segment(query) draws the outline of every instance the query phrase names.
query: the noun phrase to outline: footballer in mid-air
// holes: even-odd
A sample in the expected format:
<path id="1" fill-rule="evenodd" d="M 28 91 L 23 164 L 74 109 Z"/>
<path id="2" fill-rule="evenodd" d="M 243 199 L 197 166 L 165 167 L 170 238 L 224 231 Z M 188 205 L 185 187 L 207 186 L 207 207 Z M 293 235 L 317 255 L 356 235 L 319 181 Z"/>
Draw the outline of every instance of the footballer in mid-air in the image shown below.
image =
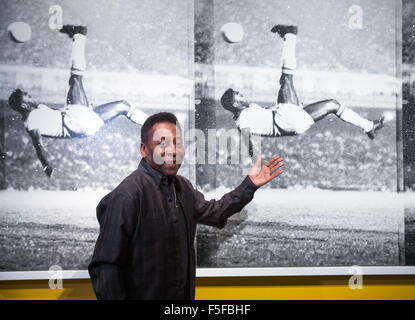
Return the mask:
<path id="1" fill-rule="evenodd" d="M 262 107 L 255 103 L 251 102 L 239 92 L 231 88 L 227 89 L 221 98 L 221 103 L 224 108 L 232 113 L 238 129 L 243 130 L 247 130 L 252 134 L 271 137 L 291 136 L 304 133 L 316 122 L 331 114 L 335 115 L 342 120 L 346 122 L 354 125 L 363 130 L 370 139 L 374 139 L 379 131 L 384 125 L 384 117 L 374 120 L 370 120 L 366 119 L 334 99 L 320 101 L 310 104 L 304 106 L 299 100 L 293 84 L 293 75 L 296 69 L 296 62 L 295 49 L 298 29 L 296 26 L 276 25 L 270 31 L 277 34 L 283 39 L 282 62 L 282 70 L 280 78 L 280 87 L 277 98 L 277 104 L 270 107 Z M 252 145 L 250 145 L 250 155 L 252 152 Z"/>
<path id="2" fill-rule="evenodd" d="M 41 137 L 60 138 L 71 138 L 84 137 L 93 135 L 106 123 L 121 115 L 125 116 L 136 124 L 142 125 L 148 116 L 145 113 L 137 108 L 132 106 L 124 100 L 111 102 L 93 107 L 89 103 L 83 87 L 82 77 L 86 68 L 85 49 L 87 30 L 85 26 L 64 25 L 59 31 L 68 36 L 72 41 L 71 64 L 71 69 L 69 81 L 69 89 L 67 95 L 66 102 L 63 108 L 55 109 L 43 104 L 36 102 L 29 93 L 19 89 L 14 90 L 8 99 L 8 103 L 11 108 L 22 116 L 26 130 L 30 136 L 38 158 L 42 164 L 44 172 L 50 177 L 53 171 L 53 168 L 48 161 L 45 150 L 42 145 Z"/>

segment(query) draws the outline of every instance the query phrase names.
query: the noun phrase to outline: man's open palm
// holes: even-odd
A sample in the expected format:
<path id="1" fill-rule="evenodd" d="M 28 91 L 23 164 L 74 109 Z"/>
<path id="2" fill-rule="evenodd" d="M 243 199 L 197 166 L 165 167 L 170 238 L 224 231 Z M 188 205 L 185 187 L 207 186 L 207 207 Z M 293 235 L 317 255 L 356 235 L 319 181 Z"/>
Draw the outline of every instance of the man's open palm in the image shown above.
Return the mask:
<path id="1" fill-rule="evenodd" d="M 258 155 L 258 158 L 256 162 L 249 172 L 248 175 L 252 182 L 259 188 L 284 172 L 282 170 L 276 171 L 283 166 L 283 159 L 278 156 L 275 156 L 263 165 L 261 165 L 262 157 Z"/>

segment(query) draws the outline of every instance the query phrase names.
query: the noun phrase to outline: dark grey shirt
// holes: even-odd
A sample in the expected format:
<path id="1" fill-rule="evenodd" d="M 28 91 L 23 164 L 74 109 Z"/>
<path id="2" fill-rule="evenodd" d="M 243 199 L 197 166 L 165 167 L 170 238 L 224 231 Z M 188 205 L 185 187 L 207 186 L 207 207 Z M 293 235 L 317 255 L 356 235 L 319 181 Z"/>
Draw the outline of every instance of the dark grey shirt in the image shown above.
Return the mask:
<path id="1" fill-rule="evenodd" d="M 161 176 L 161 190 L 164 194 L 169 204 L 168 207 L 172 214 L 177 217 L 177 222 L 175 221 L 173 222 L 178 224 L 179 233 L 180 251 L 180 259 L 182 262 L 183 284 L 182 284 L 184 289 L 188 286 L 188 265 L 189 261 L 188 257 L 189 253 L 188 242 L 188 231 L 186 217 L 183 211 L 182 206 L 179 201 L 177 197 L 177 192 L 174 183 L 175 177 L 171 177 Z M 186 296 L 185 291 L 183 294 L 185 298 Z"/>
<path id="2" fill-rule="evenodd" d="M 230 216 L 238 212 L 251 201 L 257 188 L 248 177 L 237 187 L 219 200 L 205 200 L 203 194 L 193 188 L 192 184 L 185 178 L 178 175 L 170 182 L 174 184 L 181 211 L 177 210 L 173 201 L 168 202 L 169 196 L 163 191 L 162 180 L 163 176 L 142 159 L 138 168 L 122 181 L 120 185 L 102 199 L 97 207 L 97 216 L 100 226 L 100 231 L 88 269 L 94 289 L 98 299 L 194 299 L 196 266 L 194 242 L 197 223 L 223 228 Z"/>

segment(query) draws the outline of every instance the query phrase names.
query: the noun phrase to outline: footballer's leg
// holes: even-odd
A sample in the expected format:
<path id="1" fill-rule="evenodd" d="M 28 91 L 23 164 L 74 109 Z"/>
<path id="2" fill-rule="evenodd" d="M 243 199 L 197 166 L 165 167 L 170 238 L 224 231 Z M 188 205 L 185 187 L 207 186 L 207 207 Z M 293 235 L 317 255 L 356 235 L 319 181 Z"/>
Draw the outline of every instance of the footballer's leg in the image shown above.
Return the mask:
<path id="1" fill-rule="evenodd" d="M 304 107 L 304 109 L 312 118 L 315 122 L 320 120 L 327 116 L 327 115 L 332 114 L 336 115 L 341 114 L 342 110 L 342 108 L 341 104 L 336 100 L 332 99 L 330 100 L 324 100 L 309 104 Z"/>
<path id="2" fill-rule="evenodd" d="M 148 115 L 139 109 L 132 106 L 125 100 L 121 100 L 119 101 L 115 101 L 94 107 L 94 112 L 98 114 L 104 122 L 108 122 L 121 115 L 125 116 L 133 122 L 142 125 L 145 121 L 147 119 Z"/>
<path id="3" fill-rule="evenodd" d="M 83 86 L 82 77 L 86 68 L 85 49 L 85 44 L 87 31 L 86 27 L 82 26 L 64 25 L 60 32 L 67 34 L 73 41 L 72 52 L 71 57 L 72 61 L 71 72 L 71 76 L 69 82 L 69 89 L 67 97 L 67 104 L 78 104 L 90 107 Z M 115 101 L 94 107 L 93 110 L 105 123 L 121 115 L 124 115 L 132 121 L 138 124 L 143 124 L 147 117 L 145 113 L 138 109 L 132 106 L 127 102 L 123 100 L 119 101 Z"/>
<path id="4" fill-rule="evenodd" d="M 297 66 L 295 49 L 296 45 L 297 33 L 297 27 L 295 26 L 275 25 L 271 30 L 271 32 L 276 33 L 283 39 L 283 43 L 281 67 L 281 74 L 279 82 L 280 86 L 277 97 L 277 103 L 288 103 L 292 104 L 299 105 L 299 101 L 293 82 L 293 75 L 295 71 Z"/>
<path id="5" fill-rule="evenodd" d="M 75 104 L 80 105 L 82 105 L 89 108 L 89 103 L 83 87 L 82 76 L 80 75 L 75 74 L 71 74 L 69 81 L 69 88 L 66 101 L 67 105 Z"/>
<path id="6" fill-rule="evenodd" d="M 335 115 L 342 120 L 346 122 L 354 125 L 364 130 L 370 139 L 374 139 L 379 129 L 380 129 L 384 126 L 383 123 L 384 119 L 383 117 L 378 120 L 371 121 L 361 116 L 349 108 L 344 106 L 335 99 L 331 99 L 329 100 L 325 100 L 310 104 L 304 107 L 304 111 L 306 111 L 312 118 L 315 122 L 320 120 L 330 114 L 334 114 Z"/>
<path id="7" fill-rule="evenodd" d="M 290 104 L 299 105 L 299 100 L 294 87 L 293 82 L 293 75 L 282 72 L 280 78 L 279 83 L 280 81 L 280 87 L 278 93 L 277 99 L 277 103 L 288 103 Z"/>
<path id="8" fill-rule="evenodd" d="M 87 32 L 87 28 L 83 26 L 64 25 L 59 31 L 62 33 L 67 34 L 70 39 L 72 39 L 71 64 L 71 75 L 69 81 L 69 89 L 67 95 L 67 101 L 66 101 L 68 105 L 75 104 L 84 106 L 89 107 L 88 100 L 84 90 L 83 85 L 82 78 L 86 69 L 85 49 L 85 45 Z"/>

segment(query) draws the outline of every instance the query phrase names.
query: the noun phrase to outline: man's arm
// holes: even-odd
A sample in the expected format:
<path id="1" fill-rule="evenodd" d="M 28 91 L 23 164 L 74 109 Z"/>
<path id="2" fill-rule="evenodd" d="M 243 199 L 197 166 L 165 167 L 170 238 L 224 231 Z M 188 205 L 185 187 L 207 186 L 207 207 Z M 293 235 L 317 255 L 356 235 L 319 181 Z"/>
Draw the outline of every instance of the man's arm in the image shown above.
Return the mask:
<path id="1" fill-rule="evenodd" d="M 254 193 L 257 189 L 283 173 L 283 171 L 279 170 L 283 165 L 283 159 L 277 156 L 276 156 L 261 166 L 261 157 L 258 158 L 255 164 L 251 169 L 248 175 L 238 187 L 226 194 L 219 200 L 214 200 L 206 201 L 203 194 L 196 190 L 194 190 L 195 202 L 195 210 L 196 218 L 199 223 L 215 226 L 220 228 L 224 227 L 228 218 L 232 215 L 242 210 L 244 206 L 248 204 L 253 199 Z"/>
<path id="2" fill-rule="evenodd" d="M 97 208 L 97 216 L 100 226 L 100 232 L 97 240 L 92 258 L 88 268 L 94 290 L 98 299 L 111 300 L 126 299 L 127 297 L 125 278 L 126 267 L 128 258 L 128 250 L 131 238 L 136 221 L 132 220 L 137 217 L 138 205 L 127 192 L 112 192 L 102 199 Z"/>
<path id="3" fill-rule="evenodd" d="M 37 156 L 41 163 L 44 171 L 48 177 L 50 177 L 54 169 L 50 166 L 46 157 L 46 153 L 42 145 L 41 136 L 38 130 L 30 130 L 28 132 L 32 140 L 33 145 L 35 149 Z"/>

